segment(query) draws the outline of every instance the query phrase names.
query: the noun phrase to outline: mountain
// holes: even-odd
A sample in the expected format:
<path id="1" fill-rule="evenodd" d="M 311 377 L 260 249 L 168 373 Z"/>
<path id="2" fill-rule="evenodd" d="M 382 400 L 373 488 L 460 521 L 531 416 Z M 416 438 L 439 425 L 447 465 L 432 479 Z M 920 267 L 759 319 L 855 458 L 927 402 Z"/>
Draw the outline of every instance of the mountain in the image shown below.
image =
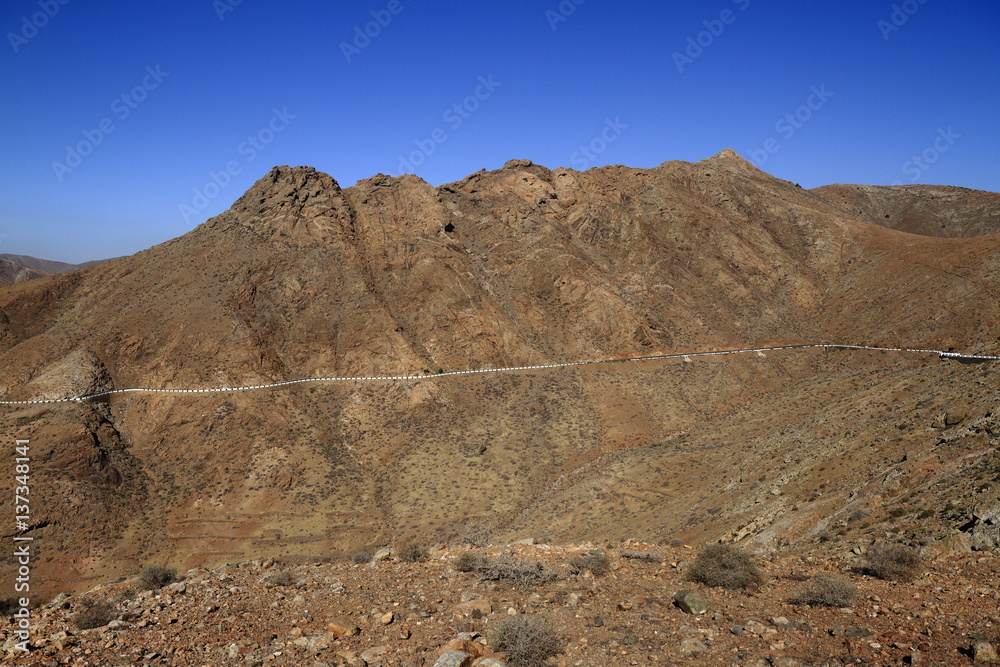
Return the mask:
<path id="1" fill-rule="evenodd" d="M 58 261 L 41 259 L 25 255 L 5 254 L 0 254 L 0 259 L 11 261 L 28 267 L 47 275 L 56 274 L 74 271 L 92 267 L 106 262 L 113 261 L 113 259 L 94 260 L 78 264 L 72 264 Z"/>
<path id="2" fill-rule="evenodd" d="M 474 531 L 503 539 L 736 541 L 758 551 L 836 549 L 839 553 L 883 535 L 933 548 L 938 539 L 989 549 L 996 531 L 999 415 L 994 364 L 964 364 L 930 355 L 818 349 L 436 377 L 440 371 L 522 366 L 775 344 L 833 342 L 997 354 L 999 236 L 939 239 L 879 226 L 821 194 L 772 177 L 727 150 L 697 163 L 667 162 L 650 170 L 613 166 L 578 172 L 517 161 L 436 188 L 414 176 L 374 176 L 348 188 L 310 167 L 275 167 L 225 211 L 180 238 L 85 271 L 57 275 L 0 288 L 0 399 L 52 399 L 112 389 L 239 387 L 310 377 L 427 375 L 416 381 L 339 381 L 219 394 L 128 393 L 80 402 L 0 406 L 4 432 L 32 442 L 31 534 L 47 558 L 34 563 L 33 582 L 44 590 L 78 589 L 158 563 L 185 568 L 262 557 L 324 559 L 395 541 L 445 542 Z M 0 521 L 13 526 L 12 505 L 4 504 Z"/>
<path id="3" fill-rule="evenodd" d="M 811 190 L 848 214 L 855 214 L 865 221 L 909 233 L 949 238 L 981 236 L 1000 233 L 1000 193 L 978 191 L 958 187 L 913 185 L 899 186 L 831 185 Z"/>
<path id="4" fill-rule="evenodd" d="M 33 279 L 46 275 L 44 272 L 38 271 L 30 267 L 8 259 L 0 258 L 0 285 L 4 285 Z"/>

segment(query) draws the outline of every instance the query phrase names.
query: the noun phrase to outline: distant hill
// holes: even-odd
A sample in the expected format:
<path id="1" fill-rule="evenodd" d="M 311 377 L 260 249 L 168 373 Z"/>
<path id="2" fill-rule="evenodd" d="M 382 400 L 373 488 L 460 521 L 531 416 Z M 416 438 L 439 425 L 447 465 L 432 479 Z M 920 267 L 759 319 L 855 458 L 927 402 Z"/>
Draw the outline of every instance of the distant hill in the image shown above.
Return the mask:
<path id="1" fill-rule="evenodd" d="M 24 281 L 45 276 L 48 274 L 21 263 L 3 258 L 4 256 L 0 258 L 0 285 L 5 285 Z"/>
<path id="2" fill-rule="evenodd" d="M 79 264 L 72 264 L 64 262 L 36 258 L 31 256 L 10 254 L 0 254 L 0 259 L 8 260 L 40 272 L 44 275 L 51 275 L 69 272 L 88 268 L 112 261 L 117 258 L 95 260 L 90 261 Z"/>

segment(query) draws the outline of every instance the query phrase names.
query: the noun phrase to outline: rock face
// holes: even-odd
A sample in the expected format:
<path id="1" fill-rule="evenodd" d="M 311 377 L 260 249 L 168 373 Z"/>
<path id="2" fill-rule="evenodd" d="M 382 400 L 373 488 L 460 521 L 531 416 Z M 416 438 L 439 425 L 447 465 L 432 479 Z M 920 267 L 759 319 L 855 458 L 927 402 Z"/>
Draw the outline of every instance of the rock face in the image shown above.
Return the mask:
<path id="1" fill-rule="evenodd" d="M 945 505 L 938 493 L 973 493 L 975 475 L 952 464 L 987 449 L 1000 429 L 988 417 L 998 399 L 985 367 L 920 356 L 816 350 L 782 353 L 440 377 L 438 371 L 494 368 L 786 343 L 835 341 L 989 352 L 1000 322 L 995 275 L 1000 275 L 1000 238 L 950 239 L 916 236 L 875 225 L 818 195 L 767 175 L 728 151 L 696 163 L 669 162 L 652 169 L 553 170 L 522 160 L 436 188 L 415 177 L 375 176 L 346 189 L 311 167 L 276 167 L 222 213 L 181 238 L 90 269 L 0 288 L 0 397 L 11 401 L 54 398 L 106 388 L 240 387 L 310 377 L 422 375 L 420 382 L 332 382 L 216 394 L 128 393 L 90 402 L 0 407 L 3 432 L 32 441 L 33 528 L 53 558 L 36 562 L 32 580 L 43 590 L 86 588 L 94 579 L 130 575 L 152 561 L 184 567 L 268 556 L 326 558 L 409 539 L 431 544 L 486 525 L 498 536 L 590 540 L 678 536 L 690 543 L 736 535 L 762 549 L 788 543 L 811 544 L 820 530 L 835 530 L 850 502 L 892 503 L 918 482 L 927 506 Z M 955 532 L 960 509 L 926 520 L 918 532 L 931 538 Z M 966 419 L 935 433 L 921 426 L 959 408 Z M 10 559 L 0 562 L 0 581 L 13 582 Z M 13 523 L 11 503 L 0 506 L 0 522 Z M 13 477 L 6 475 L 0 489 L 11 497 Z"/>

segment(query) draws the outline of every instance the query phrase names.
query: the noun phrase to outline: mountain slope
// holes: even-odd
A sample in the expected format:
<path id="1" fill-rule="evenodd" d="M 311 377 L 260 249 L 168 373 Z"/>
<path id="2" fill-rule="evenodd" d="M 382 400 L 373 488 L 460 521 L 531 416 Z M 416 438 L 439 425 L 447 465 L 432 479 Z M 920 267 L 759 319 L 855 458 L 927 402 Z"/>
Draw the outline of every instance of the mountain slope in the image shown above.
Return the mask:
<path id="1" fill-rule="evenodd" d="M 346 189 L 311 167 L 275 167 L 223 213 L 180 238 L 85 272 L 55 276 L 0 289 L 0 387 L 6 400 L 52 398 L 112 388 L 240 386 L 313 376 L 428 375 L 414 382 L 320 384 L 224 395 L 129 394 L 78 404 L 3 407 L 6 432 L 32 439 L 35 536 L 54 553 L 36 574 L 49 587 L 77 587 L 157 561 L 189 566 L 269 555 L 323 557 L 397 539 L 446 540 L 474 527 L 513 537 L 545 532 L 564 540 L 604 537 L 747 539 L 760 548 L 807 543 L 855 504 L 878 508 L 895 499 L 881 487 L 905 450 L 907 474 L 921 474 L 929 497 L 970 492 L 953 506 L 970 513 L 990 499 L 971 488 L 964 466 L 989 466 L 996 385 L 989 366 L 946 365 L 932 358 L 885 357 L 870 353 L 792 353 L 691 363 L 654 362 L 482 376 L 434 377 L 436 370 L 501 367 L 758 344 L 833 341 L 992 351 L 998 322 L 996 287 L 1000 238 L 942 239 L 901 233 L 848 214 L 825 198 L 759 171 L 729 150 L 697 163 L 669 162 L 652 169 L 551 170 L 522 160 L 436 188 L 413 176 L 375 176 Z M 931 425 L 938 412 L 964 412 L 944 433 Z M 960 456 L 944 462 L 934 452 L 946 435 Z M 940 517 L 924 532 L 944 535 L 959 518 Z"/>
<path id="2" fill-rule="evenodd" d="M 19 263 L 9 260 L 0 258 L 0 285 L 5 285 L 41 277 L 46 274 Z"/>
<path id="3" fill-rule="evenodd" d="M 895 187 L 859 185 L 830 185 L 811 190 L 847 213 L 854 213 L 866 221 L 909 233 L 948 238 L 981 236 L 1000 233 L 1000 194 L 946 186 L 911 185 Z"/>

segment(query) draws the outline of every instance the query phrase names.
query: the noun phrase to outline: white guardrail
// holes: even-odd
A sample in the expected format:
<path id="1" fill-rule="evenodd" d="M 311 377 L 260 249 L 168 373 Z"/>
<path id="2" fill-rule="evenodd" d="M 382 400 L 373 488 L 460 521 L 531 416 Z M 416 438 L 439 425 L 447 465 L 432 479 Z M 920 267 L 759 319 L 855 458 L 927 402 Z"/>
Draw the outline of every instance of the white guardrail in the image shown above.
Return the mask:
<path id="1" fill-rule="evenodd" d="M 0 405 L 22 405 L 79 402 L 111 395 L 133 393 L 205 394 L 262 390 L 306 383 L 327 382 L 374 382 L 409 381 L 465 375 L 537 370 L 601 364 L 677 359 L 790 350 L 818 349 L 864 350 L 901 353 L 934 354 L 943 359 L 951 359 L 963 362 L 983 362 L 1000 360 L 1000 356 L 972 355 L 929 349 L 901 348 L 838 344 L 821 344 L 801 344 L 740 349 L 677 353 L 615 359 L 593 360 L 539 365 L 452 371 L 415 375 L 344 377 L 313 377 L 266 384 L 235 387 L 227 386 L 199 389 L 141 388 L 114 389 L 76 397 L 19 401 L 0 401 Z"/>

